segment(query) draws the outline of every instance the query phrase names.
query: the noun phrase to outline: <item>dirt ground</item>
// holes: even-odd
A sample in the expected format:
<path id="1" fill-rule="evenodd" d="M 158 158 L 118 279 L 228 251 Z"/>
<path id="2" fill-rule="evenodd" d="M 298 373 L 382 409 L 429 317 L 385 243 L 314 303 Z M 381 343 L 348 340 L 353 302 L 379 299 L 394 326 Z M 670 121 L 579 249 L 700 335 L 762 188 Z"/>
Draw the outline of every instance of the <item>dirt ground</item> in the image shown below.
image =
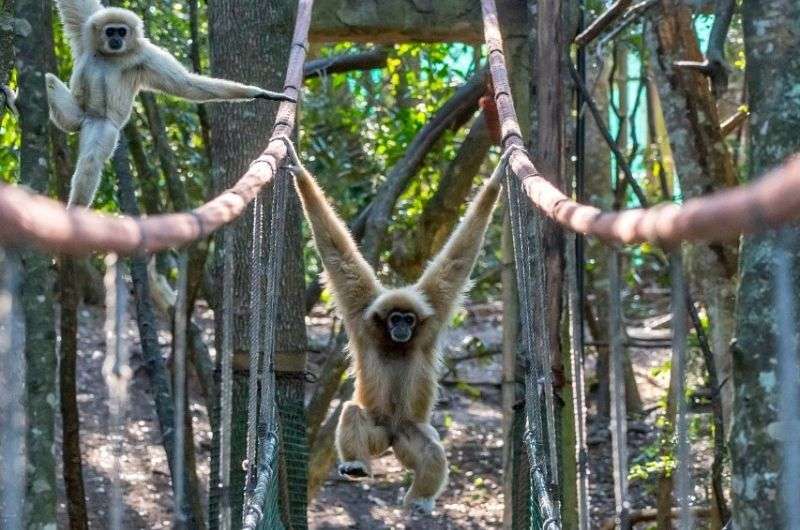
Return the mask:
<path id="1" fill-rule="evenodd" d="M 343 481 L 333 472 L 309 508 L 309 527 L 321 530 L 344 528 L 474 529 L 502 527 L 503 510 L 502 475 L 502 435 L 500 405 L 500 359 L 497 355 L 488 360 L 460 362 L 456 374 L 448 374 L 434 418 L 434 425 L 442 437 L 450 463 L 450 482 L 431 517 L 411 516 L 399 506 L 411 477 L 389 452 L 374 463 L 375 479 L 362 482 Z M 135 322 L 130 320 L 126 331 L 134 371 L 121 464 L 125 507 L 124 526 L 131 529 L 169 528 L 172 510 L 170 482 L 154 409 L 148 393 Z M 101 309 L 82 307 L 80 314 L 79 353 L 79 400 L 85 481 L 92 528 L 106 528 L 111 487 L 109 477 L 113 462 L 108 426 L 107 394 L 101 373 L 104 352 Z M 669 357 L 665 349 L 630 350 L 646 414 L 628 423 L 631 461 L 636 462 L 655 439 L 654 426 L 656 405 L 666 391 L 667 373 L 654 371 Z M 589 423 L 589 444 L 593 528 L 611 516 L 614 509 L 610 435 L 604 423 L 591 415 Z M 450 332 L 446 344 L 446 355 L 463 355 L 463 343 L 476 336 L 489 351 L 499 350 L 501 334 L 501 314 L 497 305 L 472 306 L 464 325 Z M 194 390 L 192 402 L 199 474 L 205 490 L 208 480 L 208 462 L 211 444 L 205 407 Z M 702 439 L 694 444 L 696 498 L 701 501 L 707 497 L 708 444 Z M 654 482 L 633 480 L 631 484 L 632 506 L 639 508 L 654 506 Z M 320 314 L 309 321 L 311 344 L 324 342 L 329 322 Z M 210 313 L 197 312 L 213 354 L 213 340 Z M 632 323 L 632 333 L 664 334 L 664 329 L 647 329 L 647 319 Z M 169 350 L 169 333 L 163 329 L 158 332 L 165 352 Z M 61 527 L 66 527 L 66 507 L 61 503 Z M 321 361 L 312 357 L 312 370 Z"/>

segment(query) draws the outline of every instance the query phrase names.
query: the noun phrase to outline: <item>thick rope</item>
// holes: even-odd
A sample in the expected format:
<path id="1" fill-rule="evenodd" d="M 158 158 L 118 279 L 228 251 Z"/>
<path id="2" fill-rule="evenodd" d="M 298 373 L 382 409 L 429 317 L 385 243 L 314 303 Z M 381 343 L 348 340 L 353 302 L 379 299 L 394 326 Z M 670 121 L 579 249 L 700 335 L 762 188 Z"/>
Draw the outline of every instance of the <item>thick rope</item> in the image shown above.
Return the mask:
<path id="1" fill-rule="evenodd" d="M 0 418 L 3 418 L 4 428 L 0 429 L 0 460 L 3 464 L 3 471 L 0 475 L 0 504 L 3 508 L 0 518 L 0 527 L 10 530 L 22 530 L 25 506 L 26 470 L 25 446 L 26 426 L 26 415 L 24 405 L 24 387 L 26 366 L 24 345 L 25 341 L 24 320 L 19 294 L 19 288 L 21 280 L 21 269 L 17 253 L 13 251 L 4 251 L 0 247 L 0 389 Z"/>
<path id="2" fill-rule="evenodd" d="M 174 419 L 175 437 L 174 464 L 175 528 L 181 529 L 186 527 L 188 519 L 185 509 L 185 492 L 186 488 L 184 471 L 185 467 L 185 436 L 186 372 L 187 289 L 188 254 L 185 249 L 180 252 L 178 257 L 177 296 L 174 315 L 173 358 L 174 380 L 173 388 L 174 404 Z"/>
<path id="3" fill-rule="evenodd" d="M 610 424 L 612 439 L 612 452 L 615 504 L 615 512 L 619 528 L 629 528 L 628 517 L 630 508 L 628 500 L 628 480 L 627 417 L 624 372 L 625 352 L 624 354 L 620 266 L 620 255 L 617 249 L 612 247 L 609 254 L 609 310 L 610 364 L 609 382 L 611 395 L 611 413 Z"/>
<path id="4" fill-rule="evenodd" d="M 129 353 L 124 338 L 123 323 L 125 319 L 128 292 L 117 256 L 110 253 L 105 259 L 106 269 L 104 283 L 106 294 L 106 309 L 105 328 L 106 354 L 102 369 L 109 396 L 109 432 L 112 443 L 113 464 L 111 472 L 111 482 L 112 486 L 109 528 L 113 530 L 123 529 L 122 520 L 124 509 L 121 481 L 122 470 L 121 463 L 125 433 L 125 421 L 128 399 L 128 384 L 132 374 L 129 364 Z"/>
<path id="5" fill-rule="evenodd" d="M 800 422 L 798 418 L 798 403 L 800 403 L 800 374 L 798 368 L 796 330 L 796 308 L 793 295 L 792 267 L 790 249 L 787 242 L 795 238 L 787 231 L 782 231 L 774 257 L 774 287 L 776 322 L 776 343 L 778 351 L 778 369 L 780 385 L 779 404 L 780 433 L 779 438 L 782 442 L 783 472 L 781 476 L 782 484 L 782 500 L 784 508 L 785 528 L 800 528 L 800 503 L 797 498 L 800 493 L 800 476 L 797 471 L 800 467 Z"/>
<path id="6" fill-rule="evenodd" d="M 674 398 L 677 409 L 676 433 L 677 443 L 677 462 L 676 491 L 679 509 L 678 529 L 683 530 L 690 530 L 694 528 L 690 506 L 691 481 L 690 472 L 690 448 L 688 435 L 687 404 L 684 390 L 686 377 L 687 321 L 686 285 L 680 247 L 670 254 L 672 292 L 671 296 L 672 304 L 672 341 L 674 370 L 676 375 L 675 379 Z"/>
<path id="7" fill-rule="evenodd" d="M 234 314 L 233 303 L 234 277 L 233 226 L 225 227 L 223 238 L 223 253 L 222 309 L 221 366 L 220 410 L 219 479 L 220 497 L 219 526 L 220 530 L 231 530 L 231 499 L 230 492 L 232 408 L 233 376 L 233 324 Z"/>

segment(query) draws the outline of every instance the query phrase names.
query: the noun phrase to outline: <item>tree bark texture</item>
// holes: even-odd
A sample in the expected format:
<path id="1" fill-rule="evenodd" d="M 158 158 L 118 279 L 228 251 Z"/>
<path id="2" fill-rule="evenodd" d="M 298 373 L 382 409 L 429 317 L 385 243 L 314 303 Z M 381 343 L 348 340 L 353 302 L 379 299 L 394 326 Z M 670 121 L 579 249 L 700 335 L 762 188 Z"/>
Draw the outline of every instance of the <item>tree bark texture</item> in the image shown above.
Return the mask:
<path id="1" fill-rule="evenodd" d="M 50 257 L 31 251 L 23 251 L 21 255 L 24 273 L 21 289 L 26 334 L 25 353 L 26 360 L 27 468 L 26 508 L 24 526 L 30 530 L 56 527 L 56 497 L 55 422 L 58 399 L 56 388 L 57 365 L 53 281 Z M 20 0 L 15 3 L 15 17 L 26 20 L 32 29 L 26 37 L 17 36 L 15 40 L 17 70 L 21 97 L 18 101 L 21 133 L 20 166 L 20 181 L 37 192 L 46 194 L 50 180 L 49 161 L 48 111 L 44 77 L 46 66 L 46 50 L 51 21 L 51 4 L 46 0 Z"/>
<path id="2" fill-rule="evenodd" d="M 209 4 L 210 54 L 212 75 L 257 85 L 267 89 L 281 90 L 287 65 L 295 17 L 294 2 L 269 2 L 224 0 Z M 247 169 L 249 162 L 263 150 L 269 138 L 269 127 L 274 121 L 278 105 L 265 101 L 242 103 L 221 103 L 208 106 L 211 129 L 212 178 L 214 190 L 218 192 L 232 184 Z M 304 379 L 297 374 L 279 374 L 276 388 L 281 427 L 281 500 L 283 513 L 289 516 L 283 523 L 291 528 L 304 528 L 306 524 L 305 422 L 302 402 Z M 302 237 L 300 228 L 301 210 L 295 194 L 290 192 L 287 211 L 284 255 L 280 278 L 263 278 L 281 283 L 281 314 L 278 322 L 276 354 L 305 355 L 306 343 L 303 304 Z M 259 352 L 251 352 L 248 339 L 250 287 L 249 257 L 252 244 L 252 215 L 246 215 L 234 225 L 234 247 L 223 252 L 234 252 L 234 355 L 246 357 Z M 241 494 L 245 479 L 241 464 L 245 449 L 247 406 L 247 373 L 234 372 L 231 484 L 232 518 L 236 526 L 241 519 Z M 221 319 L 217 318 L 217 341 L 221 336 Z M 271 193 L 265 193 L 265 205 L 271 204 Z M 221 272 L 220 254 L 216 261 Z M 267 212 L 264 227 L 269 227 Z M 223 247 L 218 239 L 217 251 Z"/>
<path id="3" fill-rule="evenodd" d="M 741 276 L 736 324 L 737 341 L 733 349 L 734 413 L 730 440 L 733 516 L 736 528 L 784 528 L 780 482 L 781 472 L 797 473 L 797 470 L 782 470 L 781 445 L 770 433 L 769 426 L 777 421 L 778 405 L 776 336 L 786 331 L 775 328 L 774 279 L 774 252 L 777 245 L 788 243 L 773 232 L 743 238 L 741 257 Z M 800 15 L 800 2 L 789 0 L 766 2 L 745 0 L 743 7 L 744 32 L 747 66 L 747 87 L 751 114 L 749 134 L 750 178 L 760 174 L 800 149 L 797 125 L 800 121 L 800 58 L 797 54 L 800 38 L 796 30 L 796 21 Z M 797 245 L 788 249 L 792 258 L 794 297 L 797 305 L 800 268 Z M 791 227 L 791 235 L 797 236 L 798 230 Z"/>

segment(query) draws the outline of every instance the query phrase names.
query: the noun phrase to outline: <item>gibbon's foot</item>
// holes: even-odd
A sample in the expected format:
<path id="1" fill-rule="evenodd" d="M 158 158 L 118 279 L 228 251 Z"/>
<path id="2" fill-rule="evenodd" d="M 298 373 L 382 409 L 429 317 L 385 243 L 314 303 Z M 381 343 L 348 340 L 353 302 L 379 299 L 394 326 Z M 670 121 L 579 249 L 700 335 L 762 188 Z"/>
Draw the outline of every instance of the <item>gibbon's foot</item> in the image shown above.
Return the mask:
<path id="1" fill-rule="evenodd" d="M 339 473 L 343 478 L 356 479 L 365 478 L 370 476 L 366 465 L 360 461 L 347 461 L 341 463 L 338 468 Z"/>
<path id="2" fill-rule="evenodd" d="M 293 103 L 297 103 L 297 99 L 284 93 L 281 93 L 264 90 L 263 92 L 254 96 L 255 99 L 261 99 L 277 101 L 285 101 Z"/>
<path id="3" fill-rule="evenodd" d="M 427 515 L 431 514 L 435 506 L 435 499 L 431 497 L 425 497 L 410 499 L 407 496 L 403 503 L 413 512 Z"/>

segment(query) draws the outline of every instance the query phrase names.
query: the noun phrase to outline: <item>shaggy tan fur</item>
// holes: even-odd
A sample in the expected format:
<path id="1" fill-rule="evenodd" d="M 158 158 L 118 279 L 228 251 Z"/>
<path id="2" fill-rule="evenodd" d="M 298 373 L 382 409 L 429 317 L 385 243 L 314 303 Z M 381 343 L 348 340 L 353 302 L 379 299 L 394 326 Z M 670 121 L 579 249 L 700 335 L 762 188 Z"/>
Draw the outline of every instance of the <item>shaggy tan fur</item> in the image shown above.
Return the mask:
<path id="1" fill-rule="evenodd" d="M 498 169 L 481 189 L 451 237 L 415 284 L 397 288 L 388 288 L 380 283 L 373 270 L 358 250 L 344 223 L 336 214 L 312 175 L 302 166 L 290 141 L 284 138 L 293 166 L 296 186 L 327 276 L 327 282 L 348 334 L 352 373 L 356 377 L 354 398 L 345 404 L 337 429 L 336 444 L 341 463 L 340 472 L 349 476 L 370 475 L 370 459 L 391 446 L 400 462 L 414 471 L 414 481 L 405 499 L 406 504 L 427 511 L 432 509 L 434 500 L 441 492 L 447 480 L 448 468 L 445 452 L 438 435 L 429 422 L 437 395 L 437 378 L 440 359 L 440 338 L 468 285 L 469 276 L 479 253 L 501 187 L 502 173 L 509 153 L 504 154 Z M 387 339 L 383 323 L 393 311 L 414 312 L 418 325 L 410 342 L 399 344 Z"/>

